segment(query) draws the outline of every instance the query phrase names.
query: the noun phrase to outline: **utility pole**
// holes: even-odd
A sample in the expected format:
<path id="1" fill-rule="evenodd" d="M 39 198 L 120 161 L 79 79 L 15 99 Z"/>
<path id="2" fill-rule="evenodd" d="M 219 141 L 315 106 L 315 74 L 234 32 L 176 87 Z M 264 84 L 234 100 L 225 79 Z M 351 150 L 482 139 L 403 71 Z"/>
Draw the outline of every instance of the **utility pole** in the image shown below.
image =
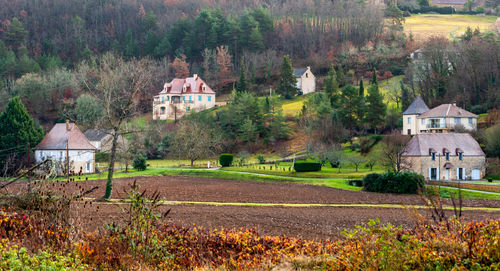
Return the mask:
<path id="1" fill-rule="evenodd" d="M 67 177 L 67 181 L 69 181 L 69 136 L 68 138 L 66 148 L 66 163 Z"/>
<path id="2" fill-rule="evenodd" d="M 31 166 L 30 161 L 30 143 L 28 143 L 27 154 L 27 156 L 28 168 L 32 167 Z"/>

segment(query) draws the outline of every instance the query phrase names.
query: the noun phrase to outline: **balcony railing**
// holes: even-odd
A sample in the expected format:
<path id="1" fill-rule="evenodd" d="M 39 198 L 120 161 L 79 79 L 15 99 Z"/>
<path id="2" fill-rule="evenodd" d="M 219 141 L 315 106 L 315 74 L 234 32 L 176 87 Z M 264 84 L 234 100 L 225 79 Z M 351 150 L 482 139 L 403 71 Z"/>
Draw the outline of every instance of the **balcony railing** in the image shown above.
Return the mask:
<path id="1" fill-rule="evenodd" d="M 441 129 L 446 128 L 446 127 L 445 123 L 430 123 L 426 125 L 427 129 Z"/>

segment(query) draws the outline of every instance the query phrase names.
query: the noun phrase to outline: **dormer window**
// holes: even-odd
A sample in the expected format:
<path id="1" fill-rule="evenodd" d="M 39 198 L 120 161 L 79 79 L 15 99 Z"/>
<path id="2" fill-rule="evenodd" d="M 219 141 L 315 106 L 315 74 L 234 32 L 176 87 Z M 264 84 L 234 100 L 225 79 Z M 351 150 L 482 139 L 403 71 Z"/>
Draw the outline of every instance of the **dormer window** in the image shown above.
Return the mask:
<path id="1" fill-rule="evenodd" d="M 204 85 L 202 85 L 202 90 L 205 91 L 206 91 L 206 86 Z"/>
<path id="2" fill-rule="evenodd" d="M 448 152 L 445 153 L 446 159 L 446 161 L 449 161 L 450 159 L 450 153 Z"/>
<path id="3" fill-rule="evenodd" d="M 431 153 L 432 161 L 435 161 L 436 159 L 436 153 L 434 152 Z"/>
<path id="4" fill-rule="evenodd" d="M 462 161 L 463 159 L 463 153 L 459 153 L 459 160 Z"/>
<path id="5" fill-rule="evenodd" d="M 186 85 L 183 85 L 183 92 L 185 92 L 187 88 Z"/>

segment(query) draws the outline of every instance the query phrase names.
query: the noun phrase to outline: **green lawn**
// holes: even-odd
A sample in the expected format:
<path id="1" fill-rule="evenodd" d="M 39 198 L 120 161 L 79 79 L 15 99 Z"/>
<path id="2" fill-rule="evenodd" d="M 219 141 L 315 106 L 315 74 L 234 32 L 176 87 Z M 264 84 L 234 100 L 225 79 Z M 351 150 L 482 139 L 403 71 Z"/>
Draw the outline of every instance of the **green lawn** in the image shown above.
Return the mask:
<path id="1" fill-rule="evenodd" d="M 303 105 L 306 100 L 308 96 L 309 95 L 303 95 L 295 97 L 292 99 L 283 101 L 282 105 L 283 115 L 291 117 L 295 117 L 300 110 L 302 110 Z"/>

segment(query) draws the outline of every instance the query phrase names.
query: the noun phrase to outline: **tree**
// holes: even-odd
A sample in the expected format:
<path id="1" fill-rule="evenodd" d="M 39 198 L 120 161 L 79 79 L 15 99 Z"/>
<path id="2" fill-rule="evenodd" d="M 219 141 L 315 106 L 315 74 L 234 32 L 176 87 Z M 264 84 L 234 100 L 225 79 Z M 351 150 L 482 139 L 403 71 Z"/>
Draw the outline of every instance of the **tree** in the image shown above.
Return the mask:
<path id="1" fill-rule="evenodd" d="M 127 62 L 120 58 L 109 53 L 91 62 L 85 62 L 80 65 L 78 71 L 78 77 L 85 90 L 97 100 L 103 107 L 104 113 L 101 119 L 95 121 L 95 125 L 101 128 L 112 129 L 112 143 L 106 188 L 104 199 L 108 199 L 111 196 L 113 176 L 119 136 L 131 132 L 125 130 L 125 123 L 139 112 L 138 105 L 141 97 L 148 88 L 152 88 L 151 84 L 153 73 L 151 69 L 152 65 L 148 59 L 137 60 L 133 59 Z"/>
<path id="2" fill-rule="evenodd" d="M 361 110 L 364 105 L 362 98 L 358 95 L 359 93 L 355 87 L 351 85 L 348 85 L 342 88 L 342 92 L 339 101 L 338 109 L 340 117 L 342 121 L 348 128 L 352 137 L 353 130 L 359 123 L 362 119 L 362 115 L 360 115 Z"/>
<path id="3" fill-rule="evenodd" d="M 384 103 L 382 94 L 380 92 L 377 84 L 372 84 L 368 90 L 367 102 L 365 119 L 372 129 L 374 129 L 376 134 L 377 129 L 383 126 L 386 110 L 386 104 Z"/>
<path id="4" fill-rule="evenodd" d="M 402 155 L 405 147 L 410 140 L 410 136 L 403 135 L 399 132 L 395 132 L 391 134 L 386 136 L 385 136 L 382 142 L 381 160 L 383 165 L 394 172 L 399 172 L 410 169 L 410 165 L 409 161 L 405 160 Z"/>
<path id="5" fill-rule="evenodd" d="M 176 57 L 172 63 L 170 65 L 175 71 L 175 76 L 178 78 L 184 78 L 189 76 L 189 65 L 186 61 L 186 56 L 182 54 L 181 53 L 180 58 Z"/>
<path id="6" fill-rule="evenodd" d="M 410 97 L 410 94 L 408 90 L 404 84 L 402 80 L 400 83 L 401 95 L 401 106 L 403 110 L 406 110 L 410 105 L 412 101 L 412 97 Z"/>
<path id="7" fill-rule="evenodd" d="M 277 92 L 285 98 L 289 99 L 298 93 L 298 90 L 296 86 L 297 80 L 294 75 L 291 61 L 289 56 L 285 54 L 280 70 L 280 75 L 279 84 L 277 90 Z"/>
<path id="8" fill-rule="evenodd" d="M 38 144 L 43 138 L 43 130 L 40 128 L 35 128 L 34 122 L 18 96 L 10 99 L 5 109 L 0 116 L 0 151 L 0 166 L 5 166 L 4 163 L 8 155 L 15 158 L 17 164 L 19 164 L 24 156 L 29 150 L 28 148 L 32 148 Z M 13 173 L 11 168 L 8 173 Z"/>
<path id="9" fill-rule="evenodd" d="M 429 5 L 429 0 L 418 0 L 417 2 L 420 7 L 428 7 Z"/>
<path id="10" fill-rule="evenodd" d="M 9 25 L 8 25 L 4 35 L 5 39 L 6 42 L 8 46 L 14 49 L 16 49 L 22 45 L 24 44 L 25 40 L 28 35 L 28 31 L 25 30 L 22 24 L 17 18 L 18 17 L 14 17 Z"/>
<path id="11" fill-rule="evenodd" d="M 236 91 L 239 92 L 239 93 L 248 91 L 248 86 L 246 76 L 246 72 L 245 68 L 244 59 L 245 58 L 241 57 L 240 64 L 240 74 L 239 79 L 237 83 Z"/>
<path id="12" fill-rule="evenodd" d="M 229 52 L 228 48 L 225 46 L 219 46 L 215 49 L 217 50 L 217 55 L 216 60 L 218 67 L 218 81 L 220 85 L 219 86 L 220 88 L 224 87 L 225 83 L 226 82 L 230 80 L 232 76 L 231 75 L 232 64 L 231 55 Z"/>
<path id="13" fill-rule="evenodd" d="M 346 84 L 344 71 L 342 65 L 339 65 L 337 69 L 336 77 L 339 87 L 344 87 L 345 85 Z"/>
<path id="14" fill-rule="evenodd" d="M 474 1 L 472 0 L 467 0 L 464 5 L 464 10 L 471 12 L 472 10 L 473 4 L 474 6 Z"/>
<path id="15" fill-rule="evenodd" d="M 363 79 L 361 79 L 359 85 L 359 95 L 360 97 L 364 97 L 365 95 L 363 81 Z"/>
<path id="16" fill-rule="evenodd" d="M 76 101 L 75 115 L 76 115 L 77 122 L 85 127 L 92 127 L 95 123 L 95 121 L 101 119 L 105 113 L 102 105 L 99 100 L 88 94 L 82 94 Z"/>
<path id="17" fill-rule="evenodd" d="M 371 84 L 375 84 L 379 83 L 377 81 L 377 71 L 374 67 L 372 74 L 372 77 Z"/>
<path id="18" fill-rule="evenodd" d="M 495 157 L 500 158 L 500 124 L 491 127 L 487 129 L 486 129 L 485 133 L 486 139 L 486 149 L 488 153 Z"/>
<path id="19" fill-rule="evenodd" d="M 206 158 L 217 155 L 221 149 L 221 141 L 213 129 L 211 129 L 205 125 L 192 120 L 183 120 L 181 123 L 175 133 L 170 149 L 172 157 L 190 160 L 192 166 L 194 166 L 194 161 L 204 158 Z"/>
<path id="20" fill-rule="evenodd" d="M 324 81 L 324 92 L 327 93 L 333 100 L 338 88 L 338 84 L 336 78 L 336 73 L 333 65 L 330 65 L 330 68 L 327 76 Z"/>
<path id="21" fill-rule="evenodd" d="M 347 159 L 351 164 L 355 165 L 355 169 L 358 173 L 359 165 L 366 162 L 366 159 L 363 157 L 355 153 L 348 155 Z"/>

